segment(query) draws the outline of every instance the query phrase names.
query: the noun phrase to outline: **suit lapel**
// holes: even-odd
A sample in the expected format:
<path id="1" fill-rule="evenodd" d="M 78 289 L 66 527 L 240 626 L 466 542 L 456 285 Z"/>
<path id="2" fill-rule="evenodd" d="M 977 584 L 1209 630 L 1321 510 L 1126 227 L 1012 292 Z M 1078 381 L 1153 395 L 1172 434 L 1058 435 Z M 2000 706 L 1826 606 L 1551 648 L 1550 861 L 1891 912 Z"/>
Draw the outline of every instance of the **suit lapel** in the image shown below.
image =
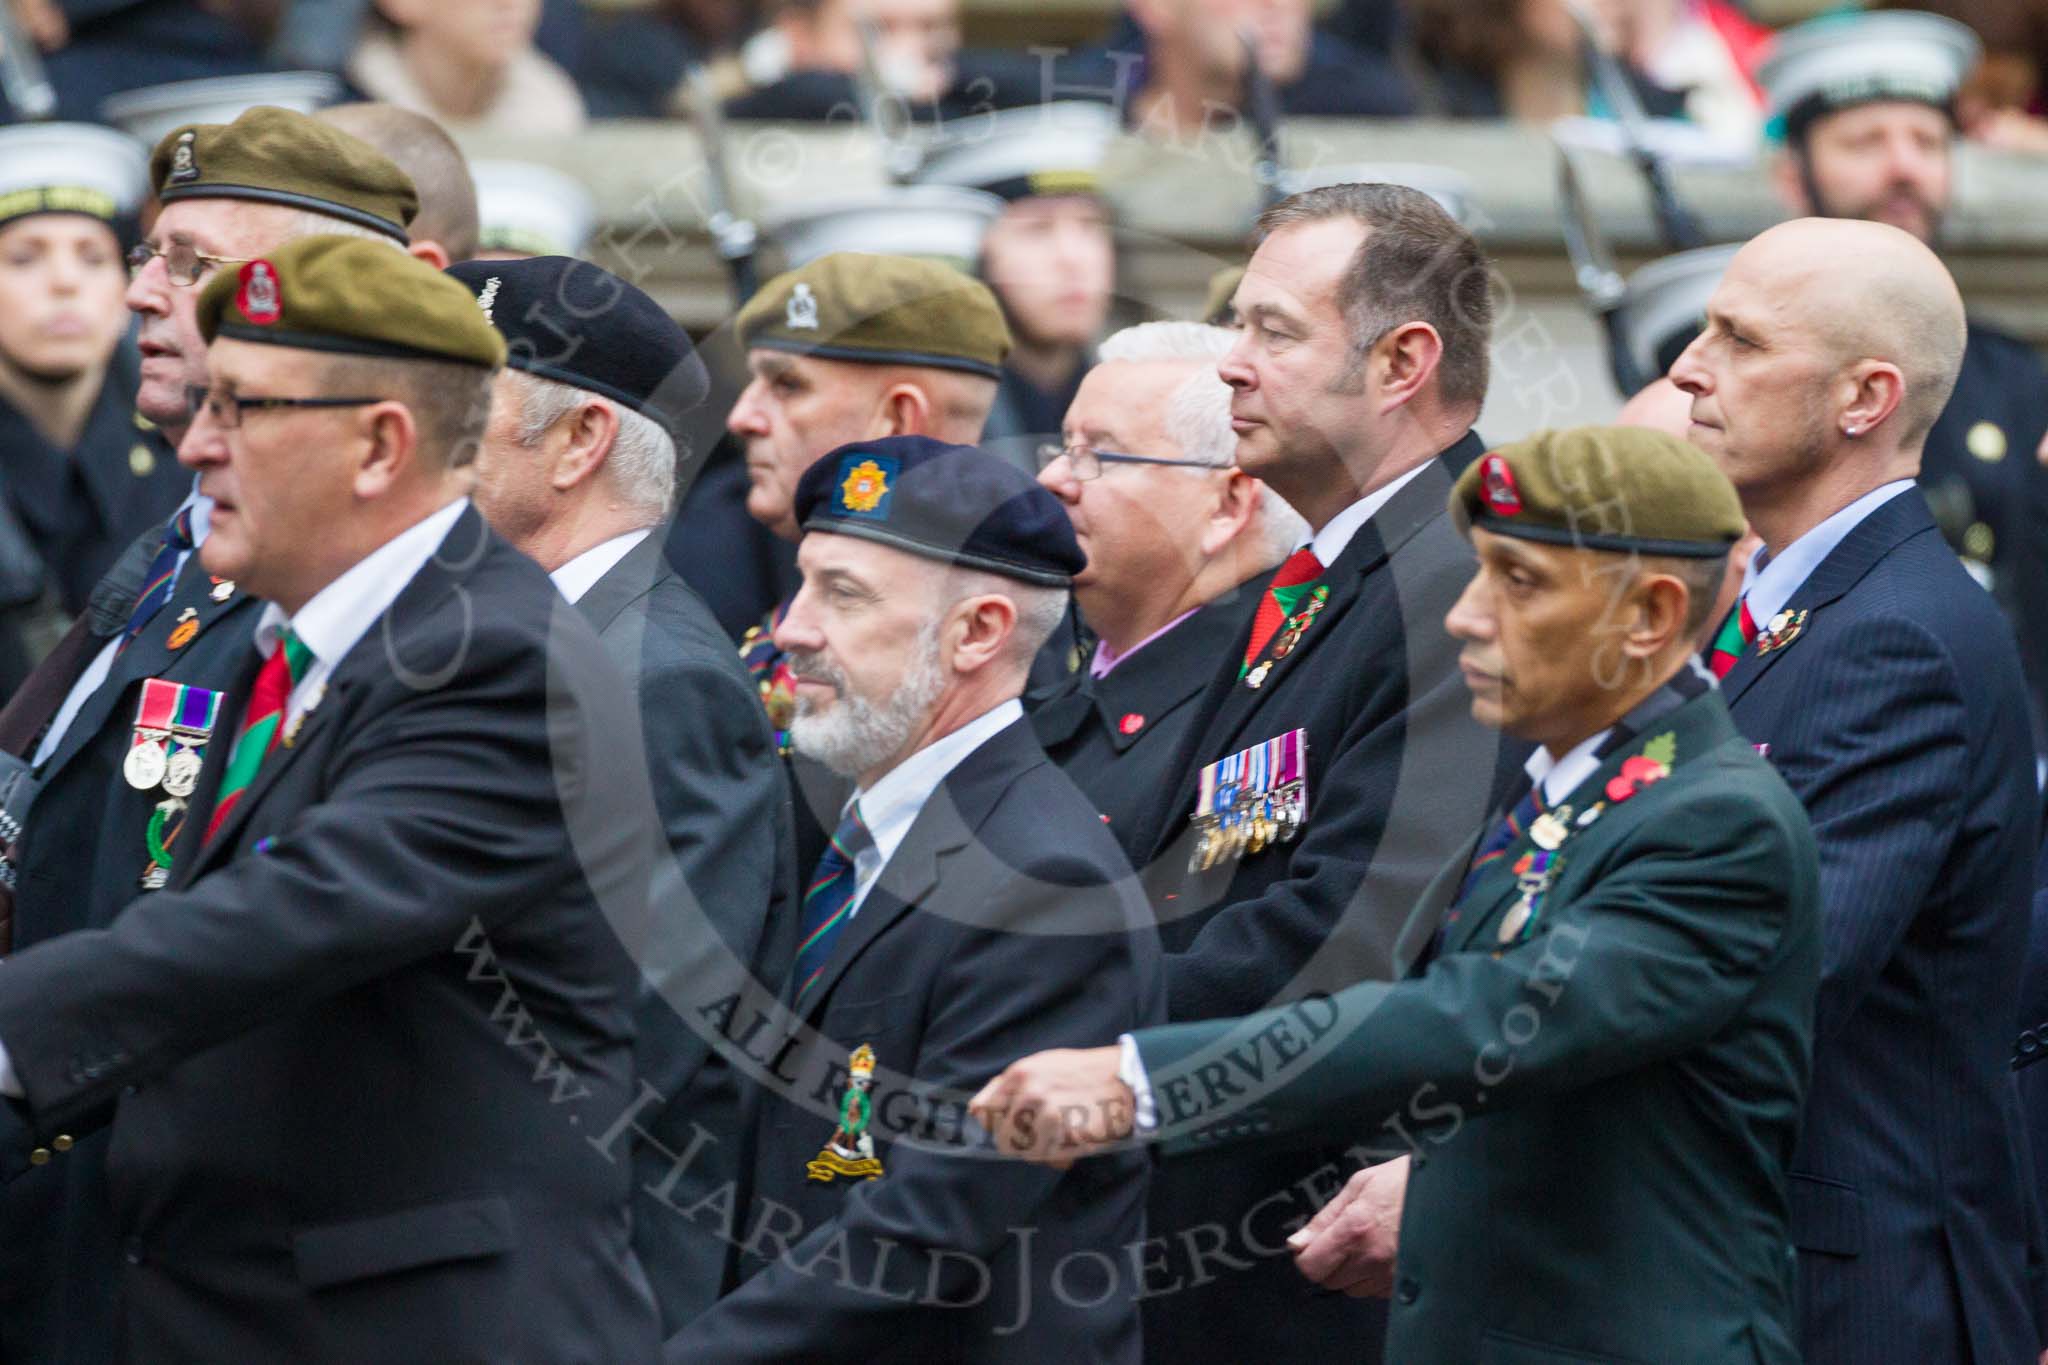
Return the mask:
<path id="1" fill-rule="evenodd" d="M 1046 761 L 1027 719 L 1005 728 L 960 761 L 924 804 L 895 854 L 884 865 L 877 882 L 835 944 L 804 1011 L 807 1020 L 819 1015 L 836 984 L 865 948 L 922 903 L 939 884 L 942 860 L 972 843 L 1001 793 L 1027 768 Z"/>
<path id="2" fill-rule="evenodd" d="M 297 757 L 313 748 L 333 723 L 332 717 L 346 711 L 349 695 L 387 665 L 382 620 L 419 620 L 481 560 L 488 531 L 474 507 L 466 508 L 428 561 L 329 674 L 316 706 L 305 712 L 291 745 L 269 755 L 214 837 L 190 863 L 178 859 L 177 870 L 191 869 L 186 881 L 234 847 L 238 831 Z M 233 746 L 231 740 L 226 747 L 210 745 L 202 786 L 205 802 L 192 805 L 201 832 L 211 817 L 220 778 Z M 260 660 L 255 660 L 239 680 L 235 698 L 235 735 L 239 735 L 244 709 Z"/>
<path id="3" fill-rule="evenodd" d="M 1918 487 L 1904 491 L 1879 506 L 1850 531 L 1822 561 L 1787 602 L 1787 611 L 1816 613 L 1844 596 L 1881 558 L 1915 535 L 1936 532 L 1935 524 Z M 1753 647 L 1745 651 L 1720 684 L 1727 701 L 1732 707 L 1776 662 L 1799 643 L 1796 638 L 1790 644 L 1760 655 Z"/>
<path id="4" fill-rule="evenodd" d="M 628 552 L 591 586 L 576 603 L 577 608 L 600 636 L 626 608 L 646 595 L 670 572 L 662 555 L 663 545 L 660 537 L 650 534 Z"/>
<path id="5" fill-rule="evenodd" d="M 1469 434 L 1449 452 L 1433 461 L 1359 528 L 1324 578 L 1332 590 L 1326 607 L 1287 657 L 1278 661 L 1258 689 L 1236 675 L 1249 635 L 1250 617 L 1237 633 L 1233 650 L 1213 678 L 1179 764 L 1180 787 L 1153 839 L 1155 857 L 1175 838 L 1191 809 L 1202 767 L 1273 734 L 1260 734 L 1244 739 L 1262 708 L 1309 654 L 1338 632 L 1348 612 L 1365 593 L 1370 578 L 1404 548 L 1415 535 L 1436 518 L 1445 514 L 1451 482 L 1446 462 L 1478 439 Z"/>
<path id="6" fill-rule="evenodd" d="M 213 601 L 211 580 L 201 567 L 195 552 L 185 563 L 171 599 L 150 618 L 132 644 L 116 658 L 106 679 L 81 706 L 44 769 L 45 777 L 61 769 L 72 756 L 97 736 L 110 720 L 120 720 L 111 712 L 125 701 L 134 682 L 172 672 L 197 637 L 253 599 L 237 589 L 222 601 Z M 190 609 L 196 632 L 176 650 L 169 642 L 178 619 Z"/>

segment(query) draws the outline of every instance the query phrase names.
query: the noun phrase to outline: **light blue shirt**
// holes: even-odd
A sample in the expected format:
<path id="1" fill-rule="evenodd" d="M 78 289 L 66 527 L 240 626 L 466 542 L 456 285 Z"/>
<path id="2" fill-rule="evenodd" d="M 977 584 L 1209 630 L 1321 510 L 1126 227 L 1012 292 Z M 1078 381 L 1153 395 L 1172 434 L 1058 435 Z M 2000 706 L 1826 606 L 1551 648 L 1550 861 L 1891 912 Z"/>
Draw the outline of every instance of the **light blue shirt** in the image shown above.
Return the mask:
<path id="1" fill-rule="evenodd" d="M 1761 630 L 1784 608 L 1812 574 L 1857 525 L 1897 495 L 1916 488 L 1915 480 L 1905 479 L 1889 482 L 1847 505 L 1778 552 L 1760 548 L 1746 569 L 1743 596 L 1753 620 Z"/>
<path id="2" fill-rule="evenodd" d="M 845 919 L 853 919 L 889 859 L 893 856 L 926 803 L 959 763 L 1002 730 L 1024 718 L 1020 700 L 1012 698 L 919 750 L 876 781 L 870 790 L 855 793 L 848 804 L 857 807 L 872 839 L 871 845 L 860 850 L 855 859 L 856 888 Z"/>

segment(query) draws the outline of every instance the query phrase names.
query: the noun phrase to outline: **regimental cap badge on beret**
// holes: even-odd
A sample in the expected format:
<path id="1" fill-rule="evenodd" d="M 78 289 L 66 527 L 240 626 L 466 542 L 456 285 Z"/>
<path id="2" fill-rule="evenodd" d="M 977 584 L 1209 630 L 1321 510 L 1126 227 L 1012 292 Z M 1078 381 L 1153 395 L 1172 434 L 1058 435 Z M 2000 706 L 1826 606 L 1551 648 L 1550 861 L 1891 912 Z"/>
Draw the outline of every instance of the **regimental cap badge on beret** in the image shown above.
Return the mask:
<path id="1" fill-rule="evenodd" d="M 172 154 L 171 167 L 166 181 L 170 184 L 180 184 L 197 179 L 200 173 L 194 148 L 196 131 L 188 128 L 178 135 Z"/>
<path id="2" fill-rule="evenodd" d="M 1523 508 L 1512 470 L 1507 461 L 1497 454 L 1489 454 L 1483 459 L 1481 477 L 1484 502 L 1489 511 L 1499 517 L 1515 517 Z"/>
<path id="3" fill-rule="evenodd" d="M 1459 528 L 1578 549 L 1685 558 L 1723 557 L 1744 532 L 1745 522 L 1735 488 L 1704 452 L 1677 437 L 1637 427 L 1587 427 L 1564 431 L 1546 431 L 1504 446 L 1474 463 L 1459 477 L 1449 501 L 1452 519 Z"/>
<path id="4" fill-rule="evenodd" d="M 892 436 L 841 446 L 813 464 L 799 480 L 794 502 L 798 521 L 807 533 L 828 533 L 866 539 L 926 559 L 982 570 L 1028 583 L 1065 588 L 1086 565 L 1065 509 L 1059 499 L 1011 463 L 975 447 L 955 445 L 919 436 Z"/>
<path id="5" fill-rule="evenodd" d="M 809 283 L 800 281 L 794 285 L 786 307 L 786 326 L 792 330 L 818 330 L 819 324 L 817 300 Z"/>
<path id="6" fill-rule="evenodd" d="M 892 481 L 902 467 L 900 460 L 885 456 L 846 455 L 841 461 L 842 477 L 838 484 L 837 509 L 841 514 L 886 520 L 888 499 L 892 490 Z"/>
<path id="7" fill-rule="evenodd" d="M 247 263 L 241 268 L 236 303 L 247 322 L 260 326 L 276 325 L 282 315 L 282 301 L 275 267 L 267 260 L 259 259 Z"/>

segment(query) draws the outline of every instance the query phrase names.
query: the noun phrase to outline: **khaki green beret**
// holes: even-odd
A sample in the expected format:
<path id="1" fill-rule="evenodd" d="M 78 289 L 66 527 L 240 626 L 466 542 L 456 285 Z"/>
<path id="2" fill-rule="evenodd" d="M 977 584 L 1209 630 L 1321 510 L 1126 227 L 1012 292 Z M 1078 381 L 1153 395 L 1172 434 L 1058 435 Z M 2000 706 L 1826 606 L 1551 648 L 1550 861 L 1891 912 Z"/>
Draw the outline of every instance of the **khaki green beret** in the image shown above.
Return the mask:
<path id="1" fill-rule="evenodd" d="M 842 252 L 829 254 L 768 281 L 740 311 L 736 326 L 741 344 L 857 362 L 923 366 L 962 371 L 995 379 L 1012 342 L 999 305 L 987 286 L 942 263 L 904 257 Z"/>
<path id="2" fill-rule="evenodd" d="M 151 159 L 151 182 L 163 204 L 190 198 L 232 198 L 279 204 L 318 212 L 407 241 L 407 227 L 419 209 L 416 188 L 404 171 L 366 142 L 306 115 L 276 107 L 260 106 L 249 109 L 229 124 L 191 124 L 172 131 L 157 144 Z"/>
<path id="3" fill-rule="evenodd" d="M 464 284 L 400 250 L 367 238 L 320 235 L 291 240 L 268 256 L 216 274 L 205 286 L 197 306 L 200 331 L 209 342 L 217 337 L 363 356 L 458 362 L 496 369 L 506 361 L 505 342 Z"/>
<path id="4" fill-rule="evenodd" d="M 1450 497 L 1451 516 L 1462 532 L 1472 526 L 1503 536 L 1610 552 L 1700 558 L 1723 556 L 1745 531 L 1745 520 L 1734 486 L 1703 451 L 1669 434 L 1633 427 L 1586 427 L 1542 432 L 1489 453 L 1463 471 Z"/>

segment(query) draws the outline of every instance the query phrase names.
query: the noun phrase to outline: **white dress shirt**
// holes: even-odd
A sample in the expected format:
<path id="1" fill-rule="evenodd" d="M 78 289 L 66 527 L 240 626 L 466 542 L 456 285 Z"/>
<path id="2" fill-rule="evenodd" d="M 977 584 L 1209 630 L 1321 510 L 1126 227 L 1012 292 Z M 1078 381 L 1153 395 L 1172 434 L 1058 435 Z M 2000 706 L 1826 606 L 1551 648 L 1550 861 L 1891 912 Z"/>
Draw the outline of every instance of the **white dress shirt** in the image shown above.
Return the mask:
<path id="1" fill-rule="evenodd" d="M 1024 718 L 1020 700 L 1010 699 L 921 749 L 876 781 L 872 789 L 856 792 L 847 805 L 857 808 L 873 842 L 859 851 L 855 860 L 856 888 L 845 917 L 851 922 L 889 859 L 894 856 L 922 808 L 959 763 L 1003 729 Z"/>
<path id="2" fill-rule="evenodd" d="M 265 660 L 277 649 L 279 632 L 287 622 L 313 655 L 312 662 L 289 696 L 285 721 L 287 729 L 317 702 L 336 664 L 356 645 L 436 552 L 469 501 L 464 497 L 433 513 L 390 540 L 327 585 L 290 618 L 275 603 L 267 603 L 256 627 L 254 645 Z M 0 1095 L 19 1099 L 24 1094 L 4 1046 L 0 1041 Z"/>
<path id="3" fill-rule="evenodd" d="M 284 723 L 287 731 L 318 702 L 335 667 L 378 620 L 429 561 L 470 502 L 460 497 L 391 539 L 328 584 L 290 617 L 276 603 L 267 603 L 257 624 L 254 643 L 259 653 L 267 660 L 277 647 L 279 632 L 287 623 L 313 658 L 288 698 Z"/>
<path id="4" fill-rule="evenodd" d="M 1421 474 L 1432 462 L 1427 461 L 1343 509 L 1313 535 L 1309 543 L 1319 562 L 1327 569 L 1341 556 L 1359 529 L 1390 501 L 1397 493 Z"/>
<path id="5" fill-rule="evenodd" d="M 577 555 L 554 570 L 550 576 L 558 590 L 569 603 L 577 603 L 606 573 L 650 535 L 649 528 L 642 528 L 604 541 Z"/>
<path id="6" fill-rule="evenodd" d="M 1613 731 L 1611 726 L 1580 742 L 1559 759 L 1553 760 L 1547 748 L 1539 746 L 1525 762 L 1525 769 L 1534 784 L 1540 784 L 1544 809 L 1553 808 L 1600 768 L 1602 760 L 1598 756 L 1599 747 Z"/>
<path id="7" fill-rule="evenodd" d="M 107 642 L 72 686 L 37 747 L 32 759 L 33 765 L 40 768 L 56 750 L 82 706 L 108 677 L 120 645 L 121 633 Z M 210 531 L 210 514 L 214 500 L 197 492 L 197 478 L 195 474 L 194 485 L 178 511 L 191 509 L 194 547 L 181 553 L 174 564 L 173 592 L 179 578 Z"/>
<path id="8" fill-rule="evenodd" d="M 1752 619 L 1761 631 L 1782 610 L 1812 573 L 1863 520 L 1897 496 L 1916 487 L 1915 480 L 1905 479 L 1885 484 L 1844 507 L 1781 550 L 1759 549 L 1746 570 L 1743 592 Z"/>

